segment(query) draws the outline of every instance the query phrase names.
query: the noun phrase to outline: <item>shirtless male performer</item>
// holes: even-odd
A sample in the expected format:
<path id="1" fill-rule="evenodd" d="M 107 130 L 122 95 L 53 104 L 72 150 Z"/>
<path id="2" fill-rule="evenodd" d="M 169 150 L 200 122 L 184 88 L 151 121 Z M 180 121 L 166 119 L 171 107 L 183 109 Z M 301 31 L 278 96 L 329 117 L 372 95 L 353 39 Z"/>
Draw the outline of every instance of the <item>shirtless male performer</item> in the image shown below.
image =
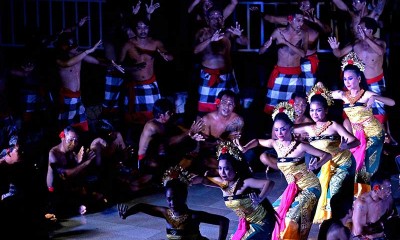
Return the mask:
<path id="1" fill-rule="evenodd" d="M 134 27 L 136 35 L 125 43 L 123 47 L 118 61 L 126 66 L 126 82 L 128 94 L 125 99 L 124 103 L 127 108 L 125 111 L 125 118 L 126 122 L 133 122 L 143 125 L 149 120 L 153 118 L 152 113 L 152 109 L 155 101 L 161 97 L 154 69 L 154 61 L 157 54 L 158 54 L 166 61 L 173 61 L 173 56 L 167 52 L 162 42 L 149 36 L 150 28 L 150 21 L 146 18 L 142 18 L 137 20 Z M 132 69 L 132 64 L 142 64 L 143 68 L 133 67 Z"/>
<path id="2" fill-rule="evenodd" d="M 81 84 L 81 67 L 82 61 L 94 64 L 107 64 L 90 55 L 89 54 L 94 52 L 102 43 L 101 39 L 91 48 L 84 51 L 80 51 L 72 33 L 63 33 L 58 37 L 57 46 L 59 53 L 56 59 L 56 63 L 58 67 L 58 73 L 61 80 L 60 101 L 59 114 L 58 118 L 60 125 L 59 127 L 62 129 L 69 125 L 73 125 L 80 128 L 84 131 L 88 131 L 88 124 L 84 106 L 81 101 L 81 94 L 80 90 Z M 112 65 L 121 71 L 124 70 L 111 61 Z"/>
<path id="3" fill-rule="evenodd" d="M 267 85 L 266 104 L 264 109 L 264 113 L 271 114 L 273 109 L 279 102 L 289 100 L 293 92 L 306 92 L 312 88 L 314 83 L 313 80 L 306 79 L 301 76 L 302 73 L 300 63 L 301 58 L 304 58 L 308 48 L 308 33 L 302 29 L 304 18 L 303 12 L 298 10 L 288 16 L 289 22 L 286 27 L 277 27 L 272 33 L 270 38 L 263 44 L 259 50 L 259 54 L 264 54 L 271 46 L 273 41 L 275 41 L 278 48 L 278 56 L 277 63 L 270 75 Z"/>
<path id="4" fill-rule="evenodd" d="M 372 191 L 363 194 L 354 201 L 353 207 L 354 209 L 352 219 L 353 225 L 352 227 L 353 239 L 388 239 L 385 235 L 385 227 L 388 220 L 396 215 L 396 210 L 391 193 L 391 184 L 390 177 L 378 172 L 371 179 L 371 183 Z"/>
<path id="5" fill-rule="evenodd" d="M 224 90 L 218 93 L 216 102 L 217 108 L 216 110 L 206 114 L 206 115 L 196 121 L 199 127 L 196 129 L 202 130 L 197 132 L 191 130 L 188 135 L 198 142 L 198 149 L 197 147 L 198 154 L 197 158 L 190 163 L 190 159 L 186 163 L 180 162 L 186 168 L 190 168 L 201 174 L 208 170 L 210 175 L 217 174 L 218 163 L 215 155 L 217 146 L 221 140 L 236 139 L 241 137 L 241 133 L 244 125 L 244 118 L 234 111 L 238 103 L 238 97 L 232 90 Z"/>
<path id="6" fill-rule="evenodd" d="M 386 2 L 386 0 L 375 0 L 371 1 L 371 6 L 367 5 L 369 1 L 365 0 L 352 0 L 352 7 L 350 7 L 344 2 L 348 1 L 338 0 L 332 0 L 332 3 L 336 5 L 336 7 L 342 11 L 346 12 L 350 15 L 351 19 L 351 23 L 350 27 L 353 35 L 353 40 L 356 40 L 359 33 L 358 28 L 359 23 L 360 25 L 361 18 L 365 17 L 369 17 L 374 19 L 378 22 L 380 17 L 383 12 Z"/>
<path id="7" fill-rule="evenodd" d="M 236 21 L 236 25 L 226 29 L 224 27 L 224 19 L 222 11 L 220 9 L 212 7 L 208 10 L 206 18 L 208 26 L 199 30 L 196 35 L 196 42 L 197 44 L 194 49 L 194 54 L 200 54 L 201 58 L 201 67 L 199 84 L 198 89 L 199 98 L 198 105 L 198 115 L 202 116 L 209 112 L 216 111 L 216 105 L 215 101 L 219 92 L 225 89 L 229 89 L 236 93 L 239 93 L 238 85 L 235 78 L 232 66 L 231 51 L 231 43 L 230 39 L 234 39 L 237 44 L 246 45 L 249 39 L 242 34 L 243 30 L 240 28 L 240 24 Z"/>
<path id="8" fill-rule="evenodd" d="M 317 54 L 317 49 L 319 40 L 322 35 L 331 33 L 332 30 L 330 26 L 318 19 L 315 13 L 315 0 L 299 0 L 298 3 L 299 10 L 303 12 L 304 16 L 304 23 L 301 28 L 308 33 L 308 46 L 306 54 L 304 58 L 301 58 L 301 68 L 305 78 L 308 78 L 308 81 L 316 83 L 316 75 L 318 67 L 319 61 Z M 287 25 L 289 22 L 290 17 L 286 16 L 275 16 L 267 14 L 260 12 L 258 7 L 254 6 L 249 9 L 254 12 L 259 13 L 264 20 L 274 24 Z"/>

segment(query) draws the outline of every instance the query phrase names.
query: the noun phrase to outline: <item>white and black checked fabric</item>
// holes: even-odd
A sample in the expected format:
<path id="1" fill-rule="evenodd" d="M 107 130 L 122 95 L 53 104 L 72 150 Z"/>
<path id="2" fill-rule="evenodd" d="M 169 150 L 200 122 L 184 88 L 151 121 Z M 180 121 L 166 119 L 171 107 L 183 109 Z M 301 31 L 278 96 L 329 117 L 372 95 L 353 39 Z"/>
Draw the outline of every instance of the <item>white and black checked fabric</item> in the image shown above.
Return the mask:
<path id="1" fill-rule="evenodd" d="M 284 74 L 280 73 L 277 78 L 276 78 L 272 89 L 268 89 L 267 91 L 266 100 L 266 104 L 272 106 L 276 106 L 279 102 L 291 100 L 290 99 L 293 92 L 305 91 L 305 79 L 301 78 L 301 75 L 293 74 L 295 75 L 288 74 Z"/>
<path id="2" fill-rule="evenodd" d="M 153 83 L 141 85 L 138 84 L 130 87 L 133 87 L 133 89 L 127 89 L 129 94 L 125 95 L 124 101 L 125 111 L 126 111 L 130 112 L 129 105 L 130 101 L 134 101 L 134 107 L 133 111 L 135 112 L 139 112 L 148 111 L 152 112 L 154 103 L 159 99 L 161 98 L 160 92 L 159 89 L 157 82 L 153 82 Z M 134 91 L 134 99 L 131 99 L 131 95 L 130 97 L 129 91 L 133 91 L 132 90 Z"/>
<path id="3" fill-rule="evenodd" d="M 382 79 L 376 82 L 367 85 L 369 90 L 378 94 L 382 96 L 383 94 L 386 90 L 385 78 L 383 76 Z M 386 115 L 386 112 L 384 108 L 384 104 L 379 102 L 375 101 L 372 106 L 373 115 Z"/>
<path id="4" fill-rule="evenodd" d="M 224 73 L 219 75 L 219 82 L 218 82 L 212 86 L 209 86 L 209 82 L 211 77 L 211 74 L 207 73 L 204 69 L 201 69 L 200 74 L 200 81 L 198 89 L 199 97 L 199 103 L 207 103 L 211 104 L 215 103 L 216 98 L 219 92 L 227 89 L 231 90 L 237 94 L 239 93 L 239 90 L 237 82 L 233 71 L 228 73 Z"/>
<path id="5" fill-rule="evenodd" d="M 61 122 L 62 126 L 66 126 L 84 122 L 87 120 L 85 109 L 81 101 L 81 97 L 74 98 L 65 96 L 63 96 L 63 102 L 61 108 L 61 112 L 59 113 L 58 120 Z"/>
<path id="6" fill-rule="evenodd" d="M 118 109 L 121 107 L 122 99 L 122 92 L 124 80 L 122 77 L 107 75 L 105 79 L 105 90 L 104 94 L 103 105 L 102 103 L 103 108 L 112 109 Z"/>

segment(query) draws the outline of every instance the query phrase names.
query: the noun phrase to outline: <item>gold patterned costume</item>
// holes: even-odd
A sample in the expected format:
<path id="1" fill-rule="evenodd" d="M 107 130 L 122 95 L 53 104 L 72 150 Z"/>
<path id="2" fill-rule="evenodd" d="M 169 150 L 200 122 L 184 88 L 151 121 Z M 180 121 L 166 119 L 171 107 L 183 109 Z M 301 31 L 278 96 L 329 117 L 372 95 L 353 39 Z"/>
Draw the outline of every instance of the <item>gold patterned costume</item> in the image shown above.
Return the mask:
<path id="1" fill-rule="evenodd" d="M 278 167 L 283 173 L 288 183 L 293 182 L 293 178 L 298 188 L 298 192 L 287 213 L 285 221 L 286 226 L 284 230 L 280 232 L 280 239 L 302 239 L 306 240 L 312 225 L 313 213 L 320 195 L 321 188 L 319 180 L 314 173 L 308 170 L 304 161 L 304 158 L 278 158 Z M 277 209 L 283 200 L 281 195 L 272 205 Z"/>
<path id="2" fill-rule="evenodd" d="M 246 194 L 239 194 L 241 195 L 224 196 L 225 206 L 233 210 L 239 218 L 244 218 L 248 225 L 248 229 L 244 235 L 241 239 L 270 239 L 271 237 L 275 222 L 270 216 L 271 214 L 268 213 L 261 203 L 255 206 L 251 198 Z"/>
<path id="3" fill-rule="evenodd" d="M 197 223 L 192 219 L 192 215 L 190 209 L 189 212 L 180 216 L 175 216 L 172 210 L 168 208 L 166 219 L 167 223 L 172 227 L 166 227 L 167 235 L 167 239 L 170 240 L 206 240 L 207 238 L 201 236 L 199 229 L 199 223 Z"/>
<path id="4" fill-rule="evenodd" d="M 352 126 L 353 133 L 356 137 L 356 131 L 363 131 L 366 144 L 365 154 L 365 158 L 360 169 L 356 173 L 355 181 L 356 183 L 354 191 L 356 196 L 358 196 L 363 193 L 370 191 L 370 178 L 378 169 L 380 163 L 380 159 L 384 142 L 384 131 L 380 122 L 373 116 L 372 109 L 366 109 L 363 103 L 356 102 L 353 104 L 344 104 L 344 110 L 350 121 Z M 362 143 L 362 140 L 359 141 Z"/>
<path id="5" fill-rule="evenodd" d="M 323 165 L 318 175 L 321 185 L 321 195 L 318 201 L 316 212 L 314 218 L 314 223 L 320 223 L 324 220 L 332 218 L 331 217 L 330 200 L 332 196 L 336 194 L 341 186 L 343 181 L 349 174 L 354 174 L 351 169 L 353 160 L 352 153 L 348 150 L 340 150 L 340 135 L 321 135 L 308 138 L 309 141 L 312 146 L 323 151 L 330 153 L 334 157 Z"/>

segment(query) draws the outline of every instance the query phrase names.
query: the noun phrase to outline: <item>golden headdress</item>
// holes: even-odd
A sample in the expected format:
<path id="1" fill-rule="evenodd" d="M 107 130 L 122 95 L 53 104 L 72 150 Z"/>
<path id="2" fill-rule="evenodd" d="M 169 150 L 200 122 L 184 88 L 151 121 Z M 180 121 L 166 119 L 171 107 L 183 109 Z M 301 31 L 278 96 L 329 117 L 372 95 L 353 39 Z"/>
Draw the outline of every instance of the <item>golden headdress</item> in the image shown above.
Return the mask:
<path id="1" fill-rule="evenodd" d="M 307 94 L 308 103 L 311 103 L 311 100 L 312 96 L 316 95 L 320 95 L 326 99 L 328 106 L 330 106 L 334 104 L 334 100 L 333 100 L 331 91 L 330 91 L 326 88 L 322 86 L 322 87 L 315 85 Z"/>
<path id="2" fill-rule="evenodd" d="M 222 154 L 229 154 L 235 158 L 235 159 L 241 161 L 242 159 L 242 155 L 241 157 L 242 152 L 236 147 L 232 141 L 221 141 L 218 146 L 217 149 L 217 155 L 218 161 Z"/>
<path id="3" fill-rule="evenodd" d="M 343 58 L 341 62 L 342 64 L 341 69 L 344 70 L 344 69 L 348 64 L 357 66 L 362 72 L 365 70 L 365 66 L 361 59 L 358 57 L 356 53 L 352 51 L 353 52 L 350 52 Z"/>
<path id="4" fill-rule="evenodd" d="M 293 102 L 292 100 L 290 104 L 289 102 L 280 102 L 279 104 L 275 106 L 272 115 L 272 119 L 274 120 L 276 116 L 279 112 L 284 112 L 289 118 L 293 123 L 295 120 L 295 113 L 293 105 L 291 103 Z"/>
<path id="5" fill-rule="evenodd" d="M 163 186 L 166 186 L 167 182 L 174 179 L 177 179 L 182 182 L 189 186 L 191 182 L 191 177 L 188 171 L 187 171 L 182 167 L 179 165 L 175 165 L 177 166 L 171 167 L 165 171 L 165 172 L 162 179 Z"/>

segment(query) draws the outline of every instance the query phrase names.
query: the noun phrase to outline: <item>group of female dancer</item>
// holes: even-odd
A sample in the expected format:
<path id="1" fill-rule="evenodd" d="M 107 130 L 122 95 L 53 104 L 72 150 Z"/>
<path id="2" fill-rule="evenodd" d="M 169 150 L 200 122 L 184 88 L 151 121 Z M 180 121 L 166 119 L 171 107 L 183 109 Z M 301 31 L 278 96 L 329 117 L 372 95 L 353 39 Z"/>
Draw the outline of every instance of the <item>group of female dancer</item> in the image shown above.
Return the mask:
<path id="1" fill-rule="evenodd" d="M 221 142 L 217 152 L 219 177 L 196 177 L 189 179 L 194 183 L 209 183 L 221 188 L 226 206 L 234 211 L 239 216 L 239 226 L 230 239 L 307 239 L 312 223 L 319 223 L 331 217 L 329 202 L 331 197 L 337 193 L 346 178 L 353 178 L 355 183 L 355 197 L 369 190 L 369 179 L 378 169 L 384 141 L 384 131 L 381 124 L 372 114 L 371 106 L 375 100 L 392 107 L 395 103 L 393 100 L 376 94 L 363 88 L 363 75 L 359 65 L 354 64 L 358 59 L 352 59 L 342 66 L 344 84 L 347 90 L 328 91 L 320 82 L 307 94 L 311 120 L 299 115 L 304 113 L 305 100 L 298 97 L 291 101 L 279 103 L 273 110 L 273 139 L 254 139 L 242 146 L 239 139 Z M 180 202 L 181 207 L 176 203 L 168 208 L 149 206 L 140 209 L 151 214 L 164 217 L 167 221 L 168 239 L 201 239 L 199 232 L 199 222 L 205 221 L 220 225 L 220 239 L 224 239 L 227 235 L 226 219 L 212 215 L 206 215 L 188 209 L 186 205 L 187 188 L 186 184 Z M 288 184 L 282 195 L 271 205 L 267 198 L 268 193 L 275 183 L 267 179 L 254 179 L 240 154 L 258 146 L 275 149 L 276 154 L 275 158 L 270 155 L 262 155 L 263 162 L 283 172 Z M 335 99 L 341 100 L 347 117 L 343 124 L 327 119 L 328 109 Z M 119 205 L 120 216 L 124 218 L 137 210 L 128 209 L 127 205 Z M 167 201 L 174 199 L 167 187 Z M 307 166 L 305 159 L 307 154 L 311 156 Z M 175 218 L 182 219 L 177 226 Z M 179 236 L 171 236 L 171 232 L 178 233 Z M 168 230 L 177 227 L 177 231 Z M 194 238 L 187 238 L 190 234 Z"/>

